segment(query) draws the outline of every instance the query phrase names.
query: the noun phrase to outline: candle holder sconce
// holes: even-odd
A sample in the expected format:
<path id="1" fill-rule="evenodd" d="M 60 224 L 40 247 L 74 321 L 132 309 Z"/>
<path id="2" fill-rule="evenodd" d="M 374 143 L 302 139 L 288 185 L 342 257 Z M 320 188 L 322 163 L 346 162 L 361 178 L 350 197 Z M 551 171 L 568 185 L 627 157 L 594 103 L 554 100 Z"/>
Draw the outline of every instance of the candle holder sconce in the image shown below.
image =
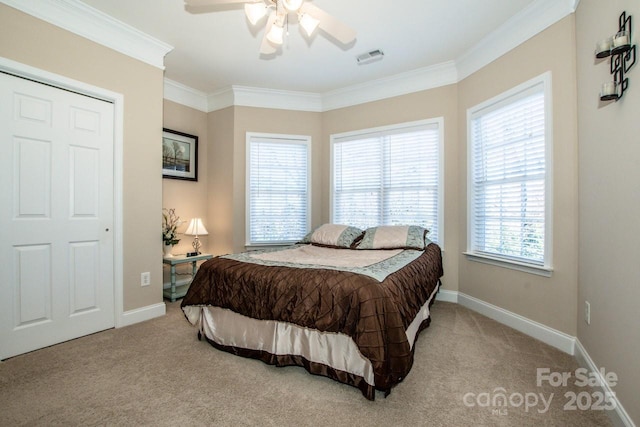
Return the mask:
<path id="1" fill-rule="evenodd" d="M 603 40 L 597 43 L 595 54 L 596 58 L 605 58 L 611 55 L 610 66 L 610 71 L 613 77 L 613 81 L 603 83 L 600 94 L 601 101 L 616 101 L 622 97 L 628 85 L 628 79 L 625 75 L 635 63 L 636 59 L 636 47 L 634 43 L 632 46 L 632 35 L 631 31 L 632 23 L 632 15 L 627 16 L 626 11 L 623 11 L 619 18 L 619 28 L 617 33 L 613 36 Z"/>

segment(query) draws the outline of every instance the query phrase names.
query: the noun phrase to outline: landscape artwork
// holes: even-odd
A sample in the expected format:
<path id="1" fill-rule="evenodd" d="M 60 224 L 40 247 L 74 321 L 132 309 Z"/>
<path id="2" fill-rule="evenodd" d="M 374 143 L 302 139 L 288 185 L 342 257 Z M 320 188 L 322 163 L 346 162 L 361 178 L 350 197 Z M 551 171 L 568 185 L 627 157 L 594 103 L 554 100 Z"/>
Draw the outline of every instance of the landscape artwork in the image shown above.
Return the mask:
<path id="1" fill-rule="evenodd" d="M 163 129 L 162 146 L 162 160 L 163 178 L 179 179 L 186 180 L 197 181 L 197 151 L 198 137 L 196 136 L 168 129 Z"/>

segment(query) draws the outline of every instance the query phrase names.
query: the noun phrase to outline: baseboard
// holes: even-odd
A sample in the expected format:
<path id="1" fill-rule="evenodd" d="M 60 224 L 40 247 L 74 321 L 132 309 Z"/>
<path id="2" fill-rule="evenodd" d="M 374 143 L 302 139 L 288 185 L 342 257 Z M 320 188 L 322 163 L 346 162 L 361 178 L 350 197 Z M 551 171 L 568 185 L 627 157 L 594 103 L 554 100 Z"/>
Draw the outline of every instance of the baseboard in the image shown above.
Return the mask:
<path id="1" fill-rule="evenodd" d="M 575 350 L 575 337 L 569 335 L 504 309 L 460 292 L 458 292 L 457 301 L 459 304 L 530 336 L 569 354 L 574 356 Z"/>
<path id="2" fill-rule="evenodd" d="M 166 314 L 166 306 L 164 302 L 159 303 L 127 311 L 121 314 L 116 325 L 117 328 L 126 326 L 163 316 Z"/>
<path id="3" fill-rule="evenodd" d="M 458 292 L 456 291 L 444 290 L 446 289 L 440 289 L 438 293 L 436 295 L 436 300 L 439 301 L 458 303 Z"/>
<path id="4" fill-rule="evenodd" d="M 602 375 L 599 369 L 589 355 L 578 339 L 576 339 L 575 353 L 575 357 L 579 365 L 587 369 L 598 377 L 600 385 L 600 391 L 612 397 L 612 399 L 615 403 L 615 409 L 607 411 L 607 414 L 615 427 L 635 427 L 634 423 L 619 401 L 613 390 Z"/>

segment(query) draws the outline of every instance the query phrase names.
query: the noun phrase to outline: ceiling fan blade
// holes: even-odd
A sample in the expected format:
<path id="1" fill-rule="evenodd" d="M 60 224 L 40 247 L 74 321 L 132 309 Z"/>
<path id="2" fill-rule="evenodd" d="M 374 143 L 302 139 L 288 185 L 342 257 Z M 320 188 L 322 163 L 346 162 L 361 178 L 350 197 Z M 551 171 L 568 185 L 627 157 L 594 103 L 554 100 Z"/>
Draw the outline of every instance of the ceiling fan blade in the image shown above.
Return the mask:
<path id="1" fill-rule="evenodd" d="M 184 0 L 185 5 L 190 6 L 196 7 L 207 6 L 213 6 L 229 4 L 246 3 L 251 3 L 257 0 Z"/>
<path id="2" fill-rule="evenodd" d="M 305 2 L 302 6 L 300 10 L 303 13 L 307 13 L 320 21 L 319 27 L 328 34 L 339 41 L 344 44 L 348 44 L 355 40 L 356 36 L 356 31 L 328 13 L 321 9 L 315 6 L 309 2 Z"/>
<path id="3" fill-rule="evenodd" d="M 264 55 L 270 55 L 275 54 L 277 50 L 275 46 L 268 41 L 267 36 L 272 27 L 276 20 L 277 16 L 273 13 L 269 15 L 269 16 L 266 24 L 262 41 L 260 49 L 260 53 Z"/>

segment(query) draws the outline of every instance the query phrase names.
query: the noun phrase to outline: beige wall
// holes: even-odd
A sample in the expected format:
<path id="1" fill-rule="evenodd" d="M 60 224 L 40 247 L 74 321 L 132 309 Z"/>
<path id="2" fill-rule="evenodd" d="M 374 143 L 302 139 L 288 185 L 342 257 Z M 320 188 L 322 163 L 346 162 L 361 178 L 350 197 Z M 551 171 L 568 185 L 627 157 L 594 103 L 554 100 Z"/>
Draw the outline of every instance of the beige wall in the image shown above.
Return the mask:
<path id="1" fill-rule="evenodd" d="M 234 106 L 225 109 L 209 113 L 207 119 L 209 146 L 207 165 L 209 186 L 208 202 L 209 245 L 211 253 L 218 255 L 234 252 L 234 227 L 238 227 L 245 223 L 241 220 L 235 220 L 233 200 L 235 191 L 233 178 L 234 168 Z"/>
<path id="2" fill-rule="evenodd" d="M 577 156 L 574 18 L 572 14 L 459 83 L 459 159 L 460 201 L 459 240 L 460 288 L 461 292 L 574 336 L 576 332 L 576 314 L 578 230 Z M 552 71 L 553 124 L 553 275 L 549 278 L 467 260 L 463 253 L 467 244 L 467 140 L 466 110 L 476 105 L 547 71 Z"/>
<path id="3" fill-rule="evenodd" d="M 633 17 L 633 42 L 638 44 L 640 4 L 637 0 L 582 0 L 576 13 L 579 140 L 580 213 L 579 217 L 580 237 L 578 308 L 579 308 L 577 337 L 597 366 L 616 373 L 620 380 L 613 390 L 635 423 L 640 423 L 640 362 L 640 311 L 637 306 L 640 299 L 640 178 L 640 67 L 638 63 L 628 72 L 629 87 L 619 102 L 601 103 L 598 98 L 601 83 L 612 80 L 609 70 L 609 59 L 596 61 L 593 54 L 596 42 L 615 33 L 618 27 L 618 18 L 624 10 Z M 591 324 L 587 325 L 583 318 L 584 301 L 591 303 Z"/>
<path id="4" fill-rule="evenodd" d="M 323 145 L 322 150 L 322 215 L 319 223 L 330 222 L 330 135 L 338 133 L 439 117 L 444 117 L 444 245 L 444 266 L 443 289 L 458 291 L 458 275 L 457 254 L 460 250 L 458 243 L 458 211 L 458 139 L 457 124 L 458 120 L 457 105 L 458 90 L 456 84 L 438 88 L 326 112 L 322 116 Z"/>
<path id="5" fill-rule="evenodd" d="M 207 114 L 202 112 L 164 99 L 163 120 L 163 127 L 176 131 L 193 135 L 198 137 L 198 182 L 173 179 L 162 179 L 162 207 L 168 209 L 172 208 L 176 209 L 176 213 L 184 223 L 178 229 L 178 233 L 183 233 L 186 229 L 191 218 L 198 217 L 202 218 L 205 227 L 209 232 L 208 207 L 207 199 L 208 195 L 208 157 Z M 173 249 L 173 254 L 182 254 L 192 251 L 193 236 L 179 235 L 180 241 Z M 209 236 L 198 237 L 202 244 L 202 252 L 209 252 Z"/>
<path id="6" fill-rule="evenodd" d="M 113 91 L 124 95 L 124 165 L 123 178 L 124 190 L 124 264 L 123 268 L 124 304 L 125 311 L 162 302 L 161 285 L 161 259 L 162 243 L 159 237 L 162 183 L 159 171 L 161 167 L 161 151 L 160 146 L 162 121 L 163 71 L 27 15 L 0 3 L 0 56 L 73 79 Z M 152 285 L 144 288 L 140 286 L 140 272 L 151 272 Z"/>

